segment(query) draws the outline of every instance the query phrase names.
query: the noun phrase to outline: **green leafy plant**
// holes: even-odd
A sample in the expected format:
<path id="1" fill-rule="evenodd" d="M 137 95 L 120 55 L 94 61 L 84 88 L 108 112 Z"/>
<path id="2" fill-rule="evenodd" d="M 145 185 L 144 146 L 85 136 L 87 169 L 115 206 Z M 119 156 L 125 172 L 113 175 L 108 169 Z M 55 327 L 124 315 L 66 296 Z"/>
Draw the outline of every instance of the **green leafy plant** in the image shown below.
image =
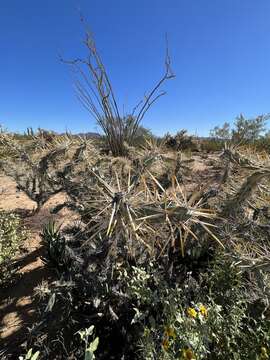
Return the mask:
<path id="1" fill-rule="evenodd" d="M 25 358 L 24 356 L 19 356 L 19 360 L 37 360 L 39 357 L 40 352 L 38 351 L 37 350 L 34 354 L 32 349 L 33 348 L 29 349 L 26 355 L 25 354 Z"/>
<path id="2" fill-rule="evenodd" d="M 80 336 L 81 340 L 85 343 L 85 351 L 84 360 L 93 360 L 97 357 L 95 357 L 95 353 L 98 347 L 99 342 L 99 338 L 97 337 L 94 338 L 90 343 L 89 338 L 89 337 L 93 336 L 94 331 L 94 327 L 93 325 L 88 328 L 77 332 Z"/>
<path id="3" fill-rule="evenodd" d="M 2 210 L 0 213 L 0 282 L 7 281 L 12 271 L 12 260 L 19 249 L 19 247 L 26 238 L 27 233 L 23 227 L 20 218 L 16 214 L 12 213 L 6 212 Z"/>
<path id="4" fill-rule="evenodd" d="M 47 256 L 44 260 L 47 262 L 52 262 L 56 268 L 62 268 L 67 266 L 66 259 L 66 243 L 65 239 L 62 235 L 59 227 L 57 227 L 55 222 L 52 221 L 45 225 L 41 234 L 41 237 L 45 245 L 47 252 Z"/>

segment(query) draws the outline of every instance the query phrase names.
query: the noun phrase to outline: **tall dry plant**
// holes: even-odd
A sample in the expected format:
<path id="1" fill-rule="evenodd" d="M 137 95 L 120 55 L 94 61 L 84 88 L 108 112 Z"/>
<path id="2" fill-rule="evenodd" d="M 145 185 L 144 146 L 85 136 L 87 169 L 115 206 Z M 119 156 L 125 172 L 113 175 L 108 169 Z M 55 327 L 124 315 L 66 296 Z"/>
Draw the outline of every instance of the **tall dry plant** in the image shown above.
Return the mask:
<path id="1" fill-rule="evenodd" d="M 171 69 L 171 63 L 168 48 L 166 48 L 165 67 L 164 73 L 153 88 L 144 97 L 144 99 L 137 104 L 129 115 L 121 115 L 112 84 L 96 46 L 94 39 L 90 32 L 86 31 L 84 43 L 86 47 L 88 54 L 86 58 L 77 58 L 71 61 L 61 60 L 72 66 L 80 76 L 81 80 L 77 80 L 75 84 L 78 98 L 82 104 L 96 120 L 105 135 L 107 144 L 113 156 L 126 156 L 127 152 L 126 144 L 132 145 L 140 124 L 146 113 L 149 109 L 161 96 L 165 95 L 165 91 L 159 91 L 162 85 L 168 80 L 175 77 Z"/>

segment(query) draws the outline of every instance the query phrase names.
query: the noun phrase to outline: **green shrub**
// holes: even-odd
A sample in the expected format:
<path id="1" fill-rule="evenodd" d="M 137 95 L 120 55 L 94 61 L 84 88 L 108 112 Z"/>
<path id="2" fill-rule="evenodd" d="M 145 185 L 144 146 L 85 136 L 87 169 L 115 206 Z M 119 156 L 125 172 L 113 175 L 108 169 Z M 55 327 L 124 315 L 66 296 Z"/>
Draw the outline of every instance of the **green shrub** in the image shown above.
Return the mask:
<path id="1" fill-rule="evenodd" d="M 222 150 L 224 146 L 224 142 L 223 140 L 209 139 L 204 139 L 200 141 L 201 149 L 201 150 L 207 152 L 211 152 L 220 151 Z"/>
<path id="2" fill-rule="evenodd" d="M 7 281 L 12 271 L 11 266 L 11 262 L 19 248 L 19 247 L 22 242 L 26 237 L 26 232 L 21 223 L 20 217 L 15 214 L 3 211 L 0 211 L 0 284 L 5 281 Z"/>
<path id="3" fill-rule="evenodd" d="M 141 334 L 140 345 L 140 359 L 149 360 L 172 360 L 176 359 L 187 360 L 214 360 L 233 359 L 238 360 L 269 359 L 270 321 L 269 316 L 265 316 L 263 312 L 254 314 L 252 310 L 256 306 L 253 300 L 247 296 L 248 289 L 244 287 L 244 276 L 236 265 L 218 255 L 217 259 L 201 281 L 197 282 L 191 278 L 180 287 L 168 283 L 160 273 L 155 274 L 137 268 L 129 280 L 127 293 L 132 292 L 138 307 L 134 309 L 136 313 L 135 320 L 145 327 Z M 155 287 L 152 282 L 158 279 Z"/>
<path id="4" fill-rule="evenodd" d="M 188 151 L 186 150 L 194 151 L 199 150 L 199 148 L 198 144 L 194 138 L 194 137 L 187 134 L 187 130 L 183 129 L 183 130 L 177 132 L 175 136 L 173 136 L 168 133 L 164 136 L 164 141 L 165 145 L 168 149 L 172 149 L 176 151 Z"/>
<path id="5" fill-rule="evenodd" d="M 195 279 L 192 273 L 187 273 L 180 282 L 170 277 L 161 266 L 150 262 L 146 265 L 131 266 L 118 263 L 106 278 L 98 269 L 82 277 L 77 274 L 72 280 L 76 283 L 66 282 L 49 291 L 50 298 L 55 301 L 51 311 L 55 314 L 68 314 L 70 322 L 66 323 L 66 315 L 61 320 L 61 331 L 68 331 L 72 337 L 78 327 L 89 327 L 88 313 L 94 322 L 97 334 L 101 339 L 97 357 L 101 359 L 114 358 L 124 356 L 128 359 L 149 360 L 216 360 L 231 359 L 240 360 L 267 359 L 269 351 L 270 329 L 269 317 L 262 312 L 253 311 L 257 304 L 247 295 L 248 290 L 245 286 L 245 276 L 231 260 L 217 253 L 215 260 Z M 83 359 L 83 349 L 79 349 L 79 344 L 67 338 L 65 345 L 69 353 L 74 353 L 78 359 Z M 55 354 L 57 349 L 50 348 L 50 352 Z M 117 348 L 111 345 L 118 340 Z M 51 347 L 54 342 L 50 341 Z"/>

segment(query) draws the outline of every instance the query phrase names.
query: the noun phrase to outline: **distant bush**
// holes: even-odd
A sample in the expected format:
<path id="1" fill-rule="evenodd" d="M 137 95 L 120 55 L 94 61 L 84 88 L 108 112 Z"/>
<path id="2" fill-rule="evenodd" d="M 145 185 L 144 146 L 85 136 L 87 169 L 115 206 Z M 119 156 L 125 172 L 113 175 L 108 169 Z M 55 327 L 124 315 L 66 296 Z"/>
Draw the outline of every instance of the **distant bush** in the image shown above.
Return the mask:
<path id="1" fill-rule="evenodd" d="M 137 147 L 138 146 L 144 146 L 146 142 L 146 140 L 155 140 L 156 138 L 154 134 L 152 133 L 150 129 L 143 127 L 145 126 L 140 125 L 136 131 L 133 142 L 133 146 Z"/>
<path id="2" fill-rule="evenodd" d="M 267 136 L 263 137 L 255 141 L 254 145 L 257 150 L 262 151 L 267 151 L 265 152 L 270 153 L 270 136 Z"/>
<path id="3" fill-rule="evenodd" d="M 211 139 L 202 139 L 200 143 L 201 149 L 202 151 L 209 152 L 221 151 L 222 150 L 224 146 L 224 142 L 223 140 Z"/>
<path id="4" fill-rule="evenodd" d="M 209 138 L 201 139 L 200 142 L 200 148 L 202 151 L 209 152 L 222 151 L 223 147 L 224 149 L 225 142 L 231 143 L 232 139 L 218 138 L 212 137 L 214 138 Z M 252 141 L 251 140 L 243 142 L 245 143 L 243 144 L 255 150 L 253 151 L 265 151 L 270 154 L 270 136 L 264 136 L 259 138 Z"/>
<path id="5" fill-rule="evenodd" d="M 150 141 L 158 141 L 158 139 L 151 131 L 151 130 L 141 125 L 139 125 L 134 135 L 132 142 L 128 143 L 128 142 L 125 143 L 126 155 L 130 156 L 130 146 L 133 147 L 137 148 L 147 146 L 147 142 Z M 108 145 L 107 141 L 106 136 L 102 135 L 96 141 L 97 145 L 101 148 L 101 152 L 105 154 L 112 154 L 110 147 Z"/>
<path id="6" fill-rule="evenodd" d="M 172 149 L 176 151 L 197 150 L 198 150 L 198 145 L 195 141 L 194 137 L 187 134 L 187 130 L 182 130 L 177 132 L 175 136 L 170 135 L 169 133 L 165 135 L 164 140 L 164 142 L 167 148 Z"/>
<path id="7" fill-rule="evenodd" d="M 22 242 L 26 237 L 26 232 L 22 226 L 20 218 L 15 214 L 3 211 L 0 211 L 0 284 L 7 281 L 12 271 L 11 266 L 11 262 L 19 248 L 19 247 Z"/>
<path id="8" fill-rule="evenodd" d="M 213 139 L 227 141 L 231 142 L 231 143 L 244 145 L 245 144 L 253 144 L 262 138 L 266 131 L 266 123 L 269 119 L 270 114 L 264 115 L 260 115 L 254 118 L 247 119 L 241 114 L 234 120 L 233 129 L 227 121 L 221 126 L 216 126 L 210 131 L 210 135 Z"/>

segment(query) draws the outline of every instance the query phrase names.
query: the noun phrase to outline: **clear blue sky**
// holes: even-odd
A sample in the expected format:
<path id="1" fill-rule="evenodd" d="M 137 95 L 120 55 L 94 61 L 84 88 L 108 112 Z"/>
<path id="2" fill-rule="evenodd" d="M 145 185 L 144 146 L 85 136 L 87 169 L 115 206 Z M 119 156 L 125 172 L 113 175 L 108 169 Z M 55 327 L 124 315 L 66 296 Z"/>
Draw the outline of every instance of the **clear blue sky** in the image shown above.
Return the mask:
<path id="1" fill-rule="evenodd" d="M 173 69 L 177 77 L 163 87 L 167 92 L 145 117 L 144 124 L 158 134 L 187 127 L 190 132 L 206 135 L 214 125 L 233 120 L 242 111 L 247 117 L 270 112 L 270 0 L 135 0 L 4 0 L 0 0 L 0 122 L 11 130 L 23 130 L 28 126 L 49 128 L 58 131 L 68 129 L 75 132 L 96 130 L 96 123 L 83 108 L 76 98 L 73 86 L 73 77 L 68 67 L 59 61 L 58 54 L 70 58 L 84 55 L 83 32 L 79 19 L 79 7 L 95 35 L 96 42 L 111 78 L 120 104 L 132 107 L 162 74 L 165 47 L 164 34 L 168 32 Z"/>

